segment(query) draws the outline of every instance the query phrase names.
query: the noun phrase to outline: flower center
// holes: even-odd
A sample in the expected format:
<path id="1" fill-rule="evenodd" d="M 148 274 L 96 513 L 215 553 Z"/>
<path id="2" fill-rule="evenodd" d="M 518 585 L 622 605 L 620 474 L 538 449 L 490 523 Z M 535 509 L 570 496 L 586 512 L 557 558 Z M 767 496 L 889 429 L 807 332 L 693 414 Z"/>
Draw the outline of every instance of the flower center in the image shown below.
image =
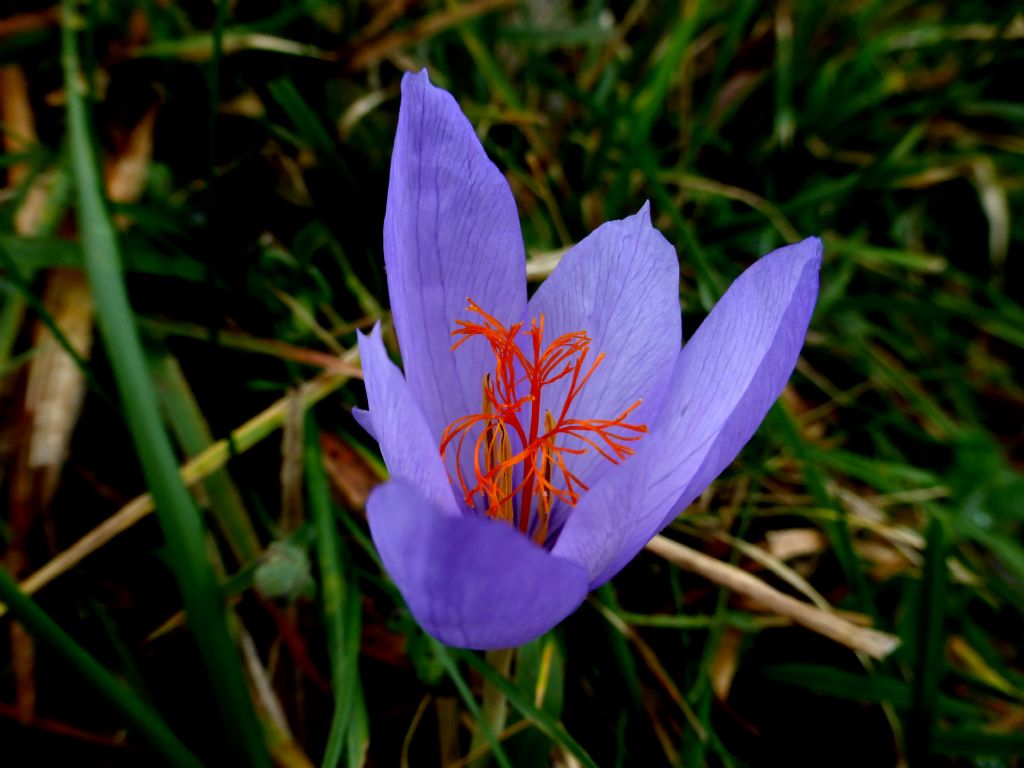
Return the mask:
<path id="1" fill-rule="evenodd" d="M 605 356 L 602 352 L 587 366 L 591 340 L 584 330 L 566 333 L 543 348 L 544 316 L 534 319 L 527 330 L 522 322 L 507 328 L 469 298 L 467 310 L 480 316 L 480 321 L 456 320 L 453 351 L 475 336 L 487 341 L 495 360 L 495 370 L 482 378 L 482 412 L 461 417 L 446 427 L 439 446 L 443 457 L 455 442 L 457 479 L 467 504 L 472 508 L 476 496 L 486 503 L 488 516 L 511 523 L 528 535 L 534 515 L 533 538 L 542 545 L 548 536 L 552 507 L 556 500 L 573 507 L 588 486 L 569 469 L 567 457 L 585 454 L 591 449 L 614 465 L 636 452 L 630 445 L 648 431 L 645 425 L 628 423 L 625 418 L 641 404 L 639 399 L 613 419 L 581 419 L 569 417 L 569 409 Z M 541 411 L 543 389 L 565 379 L 569 384 L 563 402 Z M 467 478 L 463 469 L 463 452 L 471 450 L 473 478 Z"/>

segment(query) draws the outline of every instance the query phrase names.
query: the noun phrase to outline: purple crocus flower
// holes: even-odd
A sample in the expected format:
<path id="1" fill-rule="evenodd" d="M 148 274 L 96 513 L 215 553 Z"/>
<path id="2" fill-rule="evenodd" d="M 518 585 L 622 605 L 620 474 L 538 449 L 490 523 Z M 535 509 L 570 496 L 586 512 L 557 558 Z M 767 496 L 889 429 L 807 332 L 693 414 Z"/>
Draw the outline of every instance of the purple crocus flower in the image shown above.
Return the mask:
<path id="1" fill-rule="evenodd" d="M 589 591 L 611 578 L 708 486 L 747 442 L 784 386 L 796 362 L 816 299 L 822 243 L 814 237 L 765 255 L 736 280 L 682 350 L 676 253 L 651 223 L 648 205 L 627 219 L 606 223 L 566 253 L 554 272 L 527 301 L 523 242 L 512 192 L 450 94 L 431 85 L 425 71 L 404 76 L 384 228 L 384 248 L 391 305 L 405 372 L 389 361 L 378 329 L 358 340 L 370 409 L 355 414 L 378 442 L 392 479 L 372 492 L 367 505 L 370 530 L 383 562 L 418 622 L 434 637 L 453 646 L 488 649 L 517 646 L 542 634 L 575 610 Z"/>

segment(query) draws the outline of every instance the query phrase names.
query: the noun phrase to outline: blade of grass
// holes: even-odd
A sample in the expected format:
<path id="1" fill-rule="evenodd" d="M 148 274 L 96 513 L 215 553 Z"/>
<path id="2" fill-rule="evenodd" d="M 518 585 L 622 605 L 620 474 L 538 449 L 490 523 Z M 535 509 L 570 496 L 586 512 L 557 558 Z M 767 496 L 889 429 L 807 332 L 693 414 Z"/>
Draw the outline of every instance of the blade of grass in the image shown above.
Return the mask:
<path id="1" fill-rule="evenodd" d="M 974 757 L 1000 757 L 1019 758 L 1024 752 L 1024 732 L 993 732 L 976 729 L 956 729 L 945 731 L 939 731 L 935 734 L 934 751 L 941 754 Z"/>
<path id="2" fill-rule="evenodd" d="M 23 355 L 17 355 L 13 354 L 25 313 L 27 303 L 22 295 L 5 283 L 0 281 L 0 331 L 0 379 L 4 378 L 13 370 L 17 368 Z"/>
<path id="3" fill-rule="evenodd" d="M 202 764 L 175 735 L 158 715 L 154 712 L 125 685 L 100 664 L 65 632 L 32 600 L 21 591 L 5 569 L 0 567 L 0 597 L 20 623 L 31 632 L 36 641 L 45 646 L 79 675 L 90 688 L 128 722 L 167 764 L 184 768 L 201 768 Z"/>
<path id="4" fill-rule="evenodd" d="M 868 676 L 819 664 L 784 663 L 767 667 L 762 672 L 766 678 L 829 696 L 872 703 L 890 703 L 899 710 L 907 711 L 913 707 L 913 692 L 905 682 L 896 678 L 876 673 Z M 937 697 L 935 710 L 947 716 L 968 717 L 978 717 L 979 707 L 969 702 L 950 697 Z"/>
<path id="5" fill-rule="evenodd" d="M 151 358 L 151 366 L 167 423 L 174 433 L 185 454 L 191 458 L 199 455 L 214 443 L 209 427 L 176 358 L 167 353 Z M 244 564 L 257 559 L 263 550 L 237 488 L 224 468 L 212 473 L 202 481 L 202 485 L 209 499 L 209 507 L 238 562 Z"/>
<path id="6" fill-rule="evenodd" d="M 805 627 L 857 651 L 861 651 L 875 658 L 883 659 L 898 647 L 899 639 L 884 632 L 855 625 L 839 616 L 793 598 L 775 589 L 759 579 L 742 570 L 659 535 L 655 537 L 646 545 L 646 549 L 684 569 L 698 574 L 739 594 L 752 598 L 776 613 L 786 616 Z"/>
<path id="7" fill-rule="evenodd" d="M 932 751 L 938 705 L 939 685 L 944 666 L 945 628 L 947 590 L 946 541 L 945 530 L 941 519 L 933 516 L 928 527 L 926 555 L 919 602 L 917 621 L 918 642 L 912 706 L 907 731 L 907 755 L 910 766 L 928 765 Z"/>
<path id="8" fill-rule="evenodd" d="M 363 693 L 362 682 L 356 677 L 352 695 L 354 707 L 348 720 L 347 747 L 345 755 L 347 768 L 362 768 L 366 763 L 370 738 L 369 729 L 369 718 Z"/>
<path id="9" fill-rule="evenodd" d="M 324 468 L 318 428 L 311 412 L 307 410 L 305 429 L 305 475 L 310 510 L 316 530 L 318 560 L 321 584 L 321 601 L 326 629 L 332 688 L 335 699 L 333 712 L 322 764 L 326 768 L 337 766 L 341 761 L 346 739 L 351 733 L 350 720 L 362 695 L 358 670 L 360 622 L 360 598 L 345 571 L 338 534 L 331 508 L 330 492 Z"/>
<path id="10" fill-rule="evenodd" d="M 86 269 L 97 310 L 97 319 L 146 480 L 154 497 L 171 564 L 182 594 L 190 624 L 213 689 L 218 692 L 218 702 L 228 742 L 243 764 L 269 767 L 270 763 L 236 649 L 229 631 L 219 586 L 208 561 L 201 518 L 179 476 L 176 460 L 159 417 L 156 396 L 148 372 L 122 273 L 118 240 L 106 209 L 84 89 L 78 51 L 76 2 L 65 0 L 62 5 L 62 54 L 72 161 L 78 196 L 78 222 L 83 242 Z"/>

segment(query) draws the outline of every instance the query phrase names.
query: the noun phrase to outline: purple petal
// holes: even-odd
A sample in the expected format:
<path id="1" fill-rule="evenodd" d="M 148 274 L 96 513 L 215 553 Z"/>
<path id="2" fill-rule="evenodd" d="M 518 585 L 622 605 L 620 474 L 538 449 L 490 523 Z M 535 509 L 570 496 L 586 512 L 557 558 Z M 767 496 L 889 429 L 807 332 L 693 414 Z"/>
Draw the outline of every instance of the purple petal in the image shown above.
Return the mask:
<path id="1" fill-rule="evenodd" d="M 552 549 L 552 553 L 578 563 L 587 570 L 589 589 L 595 589 L 609 579 L 634 557 L 644 545 L 660 528 L 665 515 L 665 507 L 654 507 L 645 503 L 645 483 L 651 467 L 650 451 L 645 451 L 629 459 L 621 471 L 611 473 L 582 497 L 578 505 L 572 510 Z"/>
<path id="2" fill-rule="evenodd" d="M 374 489 L 366 505 L 372 536 L 384 564 L 423 629 L 450 646 L 478 649 L 512 648 L 529 641 L 546 632 L 579 606 L 586 594 L 586 574 L 580 566 L 546 552 L 506 524 L 471 516 L 455 518 L 444 515 L 411 487 L 396 480 Z"/>
<path id="3" fill-rule="evenodd" d="M 373 430 L 386 465 L 392 477 L 406 482 L 417 489 L 421 496 L 448 514 L 460 515 L 460 508 L 456 502 L 437 444 L 432 435 L 422 412 L 410 393 L 408 384 L 397 367 L 391 362 L 384 347 L 378 323 L 367 337 L 358 333 L 359 350 Z"/>
<path id="4" fill-rule="evenodd" d="M 430 84 L 426 71 L 403 76 L 402 101 L 393 153 L 384 230 L 384 247 L 389 293 L 405 371 L 413 395 L 422 408 L 436 442 L 447 425 L 463 416 L 481 411 L 481 380 L 494 361 L 485 343 L 468 343 L 453 354 L 451 350 L 456 319 L 467 318 L 467 296 L 506 325 L 520 319 L 526 304 L 524 249 L 515 205 L 507 181 L 487 157 L 472 128 L 450 94 Z"/>
<path id="5" fill-rule="evenodd" d="M 360 427 L 376 440 L 377 438 L 372 416 L 368 410 L 356 407 L 351 408 L 351 414 Z"/>
<path id="6" fill-rule="evenodd" d="M 659 411 L 657 407 L 681 345 L 681 320 L 678 291 L 678 263 L 674 249 L 651 224 L 648 203 L 635 216 L 604 224 L 568 252 L 529 302 L 529 315 L 534 318 L 544 314 L 545 344 L 565 333 L 586 330 L 592 341 L 585 371 L 600 352 L 606 356 L 572 405 L 567 415 L 581 419 L 613 419 L 639 399 L 645 404 L 626 419 L 638 424 Z M 585 455 L 571 458 L 571 468 L 585 483 L 608 470 L 608 461 L 591 449 Z M 542 406 L 558 416 L 571 382 L 568 377 L 546 388 Z M 566 446 L 579 447 L 572 439 L 564 439 Z"/>
<path id="7" fill-rule="evenodd" d="M 592 589 L 607 580 L 626 564 L 648 540 L 694 500 L 733 459 L 754 432 L 787 382 L 800 352 L 817 295 L 822 245 L 816 237 L 782 248 L 763 257 L 736 280 L 681 352 L 665 400 L 665 405 L 647 445 L 626 464 L 628 471 L 616 473 L 583 497 L 562 530 L 553 552 L 586 565 Z"/>

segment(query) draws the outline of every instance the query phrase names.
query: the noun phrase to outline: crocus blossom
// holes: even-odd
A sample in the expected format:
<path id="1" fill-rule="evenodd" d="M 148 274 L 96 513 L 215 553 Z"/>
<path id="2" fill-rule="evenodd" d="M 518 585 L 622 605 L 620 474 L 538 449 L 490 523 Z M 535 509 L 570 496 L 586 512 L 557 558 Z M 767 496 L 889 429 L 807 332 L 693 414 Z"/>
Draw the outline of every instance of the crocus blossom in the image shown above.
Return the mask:
<path id="1" fill-rule="evenodd" d="M 454 646 L 483 649 L 518 646 L 547 631 L 576 609 L 588 592 L 611 578 L 708 486 L 750 438 L 789 378 L 798 357 L 817 295 L 822 243 L 814 237 L 763 256 L 735 281 L 685 346 L 681 342 L 677 257 L 672 246 L 652 227 L 648 205 L 631 217 L 606 223 L 567 252 L 551 276 L 527 300 L 524 249 L 514 200 L 506 180 L 489 159 L 451 94 L 430 84 L 426 71 L 404 76 L 384 228 L 384 253 L 392 309 L 405 375 L 386 354 L 379 327 L 358 340 L 369 406 L 355 415 L 378 442 L 392 479 L 374 490 L 367 503 L 370 530 L 383 562 L 420 625 L 437 639 Z"/>

